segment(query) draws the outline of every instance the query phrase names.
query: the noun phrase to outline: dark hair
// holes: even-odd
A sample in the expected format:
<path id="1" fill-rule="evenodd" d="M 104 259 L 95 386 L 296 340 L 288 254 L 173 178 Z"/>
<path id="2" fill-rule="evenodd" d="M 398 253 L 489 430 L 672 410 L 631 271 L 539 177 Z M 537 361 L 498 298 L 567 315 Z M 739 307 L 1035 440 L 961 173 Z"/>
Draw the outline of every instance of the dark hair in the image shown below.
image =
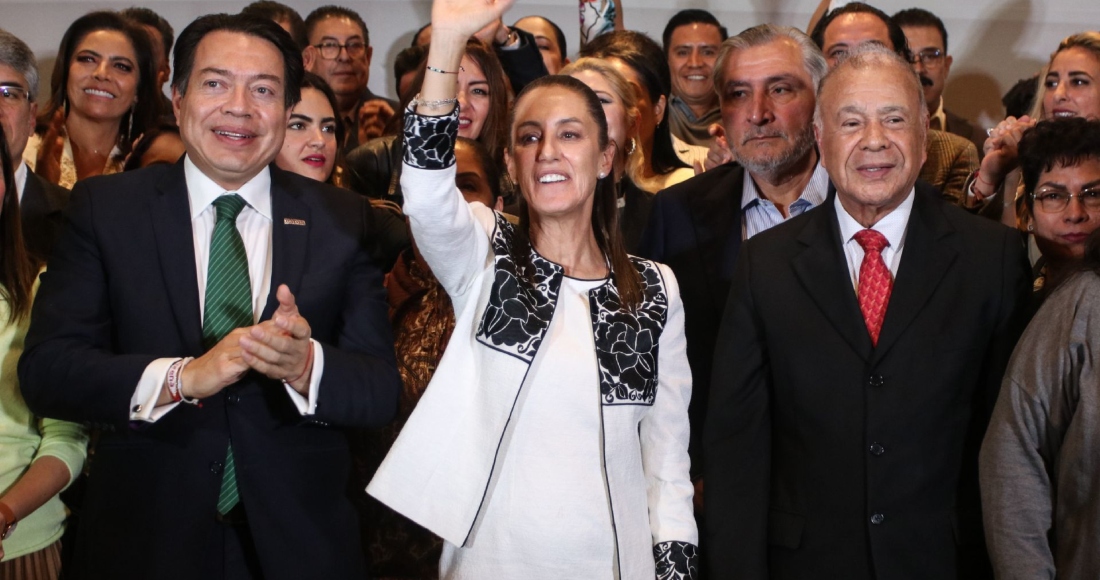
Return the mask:
<path id="1" fill-rule="evenodd" d="M 1082 264 L 1083 268 L 1091 271 L 1100 277 L 1100 228 L 1092 232 L 1087 240 Z"/>
<path id="2" fill-rule="evenodd" d="M 149 8 L 136 6 L 122 10 L 121 15 L 138 24 L 151 27 L 157 29 L 160 35 L 166 59 L 171 53 L 174 42 L 174 30 L 167 20 Z"/>
<path id="3" fill-rule="evenodd" d="M 307 39 L 312 36 L 314 30 L 318 23 L 323 20 L 329 18 L 345 18 L 349 19 L 355 23 L 361 28 L 363 40 L 366 46 L 370 46 L 369 30 L 365 22 L 359 14 L 353 10 L 344 7 L 332 5 L 325 5 L 314 10 L 305 18 L 305 27 Z"/>
<path id="4" fill-rule="evenodd" d="M 154 142 L 162 135 L 167 134 L 174 134 L 179 137 L 179 129 L 175 124 L 163 123 L 158 126 L 148 131 L 135 141 L 132 149 L 123 167 L 122 171 L 129 171 L 143 168 L 142 159 L 149 150 Z"/>
<path id="5" fill-rule="evenodd" d="M 884 23 L 888 30 L 888 35 L 893 45 L 891 49 L 898 53 L 908 61 L 912 59 L 904 32 L 898 24 L 882 10 L 861 2 L 853 2 L 831 11 L 821 18 L 810 35 L 813 40 L 823 52 L 825 51 L 824 42 L 824 34 L 829 25 L 838 17 L 845 14 L 865 13 L 874 15 Z"/>
<path id="6" fill-rule="evenodd" d="M 529 18 L 537 18 L 543 21 L 550 26 L 553 31 L 558 46 L 560 58 L 564 61 L 568 55 L 566 38 L 561 28 L 552 21 L 544 16 L 535 15 L 531 15 L 518 19 L 517 23 L 521 20 Z"/>
<path id="7" fill-rule="evenodd" d="M 14 175 L 14 169 L 3 128 L 0 125 L 0 162 L 5 192 L 0 209 L 0 286 L 0 296 L 9 303 L 8 324 L 24 320 L 30 313 L 33 289 L 41 264 L 27 251 L 22 232 L 20 211 Z"/>
<path id="8" fill-rule="evenodd" d="M 492 203 L 495 204 L 502 194 L 501 187 L 501 173 L 499 164 L 494 161 L 489 151 L 483 144 L 478 141 L 464 137 L 457 137 L 456 145 L 461 144 L 470 148 L 473 152 L 478 163 L 485 175 L 492 198 Z"/>
<path id="9" fill-rule="evenodd" d="M 1039 84 L 1039 77 L 1036 75 L 1029 78 L 1019 80 L 1006 92 L 1001 101 L 1006 111 L 1006 116 L 1013 116 L 1018 118 L 1027 114 L 1032 108 L 1035 97 Z"/>
<path id="10" fill-rule="evenodd" d="M 428 28 L 432 26 L 430 22 L 423 25 L 415 31 L 412 37 L 410 47 L 425 46 L 427 45 L 418 45 L 417 41 L 421 33 Z"/>
<path id="11" fill-rule="evenodd" d="M 635 31 L 623 30 L 601 35 L 588 42 L 580 52 L 580 57 L 617 58 L 632 69 L 642 82 L 652 102 L 656 105 L 663 96 L 666 100 L 666 113 L 655 129 L 653 151 L 650 159 L 651 169 L 658 174 L 665 175 L 679 168 L 690 167 L 678 157 L 672 144 L 667 107 L 668 97 L 671 91 L 671 74 L 665 54 L 659 45 L 647 35 Z"/>
<path id="12" fill-rule="evenodd" d="M 149 35 L 132 22 L 115 12 L 99 11 L 89 13 L 75 20 L 66 31 L 60 43 L 51 80 L 51 95 L 46 105 L 40 112 L 38 119 L 38 130 L 43 132 L 59 110 L 67 115 L 69 106 L 67 92 L 70 68 L 76 48 L 87 35 L 95 31 L 110 30 L 121 32 L 129 40 L 137 58 L 138 80 L 136 91 L 137 99 L 128 115 L 124 115 L 120 120 L 118 145 L 123 154 L 129 152 L 133 139 L 158 123 L 158 118 L 161 112 L 161 98 L 156 82 L 157 64 L 152 61 L 151 41 Z"/>
<path id="13" fill-rule="evenodd" d="M 258 0 L 243 8 L 241 13 L 271 20 L 277 23 L 284 20 L 290 24 L 290 34 L 300 50 L 304 50 L 308 45 L 308 37 L 304 22 L 299 12 L 287 5 L 271 0 Z"/>
<path id="14" fill-rule="evenodd" d="M 271 20 L 245 14 L 230 15 L 226 14 L 212 14 L 197 18 L 182 31 L 176 43 L 174 54 L 174 66 L 172 86 L 181 96 L 186 93 L 190 76 L 194 65 L 195 54 L 200 43 L 208 34 L 221 31 L 237 33 L 253 36 L 271 43 L 283 56 L 284 72 L 285 107 L 291 109 L 300 99 L 301 78 L 304 72 L 301 52 L 287 32 Z M 233 58 L 230 54 L 225 58 Z"/>
<path id="15" fill-rule="evenodd" d="M 642 302 L 641 276 L 628 257 L 619 225 L 617 193 L 613 173 L 597 180 L 594 196 L 591 225 L 597 244 L 610 266 L 612 280 L 619 294 L 621 303 L 626 309 L 633 310 Z M 510 115 L 509 126 L 515 123 L 515 113 L 524 97 L 538 89 L 555 87 L 569 90 L 584 100 L 584 110 L 597 124 L 599 130 L 598 143 L 602 151 L 609 145 L 608 123 L 599 99 L 593 91 L 581 81 L 566 75 L 549 75 L 537 79 L 526 86 L 517 97 Z M 519 199 L 519 215 L 520 221 L 515 242 L 511 248 L 513 259 L 526 277 L 532 276 L 534 270 L 530 262 L 531 247 L 530 238 L 530 214 L 525 197 L 521 192 Z"/>
<path id="16" fill-rule="evenodd" d="M 1041 121 L 1024 133 L 1018 146 L 1020 164 L 1025 190 L 1025 203 L 1029 211 L 1033 210 L 1034 200 L 1030 194 L 1034 192 L 1038 184 L 1041 173 L 1052 170 L 1056 165 L 1075 166 L 1086 160 L 1095 160 L 1100 162 L 1100 120 L 1090 120 L 1080 117 L 1056 118 Z"/>
<path id="17" fill-rule="evenodd" d="M 421 68 L 427 55 L 428 46 L 412 46 L 401 50 L 394 59 L 393 68 L 395 84 L 395 91 L 400 94 L 400 86 L 401 78 L 407 74 Z"/>
<path id="18" fill-rule="evenodd" d="M 715 16 L 706 10 L 696 9 L 685 9 L 675 14 L 668 22 L 664 30 L 662 37 L 664 51 L 667 57 L 671 48 L 671 39 L 674 32 L 677 28 L 693 24 L 706 24 L 715 26 L 718 30 L 722 41 L 725 41 L 729 36 L 726 28 L 722 26 Z"/>
<path id="19" fill-rule="evenodd" d="M 920 8 L 910 8 L 902 10 L 893 15 L 892 19 L 897 26 L 902 27 L 934 27 L 940 32 L 945 55 L 948 49 L 948 33 L 942 20 L 934 14 L 927 10 Z"/>

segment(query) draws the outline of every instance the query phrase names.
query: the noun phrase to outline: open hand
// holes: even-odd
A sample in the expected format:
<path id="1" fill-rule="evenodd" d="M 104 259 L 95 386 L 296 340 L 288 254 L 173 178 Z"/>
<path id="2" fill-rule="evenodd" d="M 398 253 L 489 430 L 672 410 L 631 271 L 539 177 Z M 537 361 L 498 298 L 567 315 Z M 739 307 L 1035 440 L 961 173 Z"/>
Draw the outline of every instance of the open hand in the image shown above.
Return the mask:
<path id="1" fill-rule="evenodd" d="M 512 4 L 514 0 L 434 0 L 432 7 L 432 32 L 434 36 L 443 31 L 467 38 L 489 28 L 494 22 L 501 21 L 503 14 Z M 497 28 L 493 26 L 492 31 L 495 35 Z"/>

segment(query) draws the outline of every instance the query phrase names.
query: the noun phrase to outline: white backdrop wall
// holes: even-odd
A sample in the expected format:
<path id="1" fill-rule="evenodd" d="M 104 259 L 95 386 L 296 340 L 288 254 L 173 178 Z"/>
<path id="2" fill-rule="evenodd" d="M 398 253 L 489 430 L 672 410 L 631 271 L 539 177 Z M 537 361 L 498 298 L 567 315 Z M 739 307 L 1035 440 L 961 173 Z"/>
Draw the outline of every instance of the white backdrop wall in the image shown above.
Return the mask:
<path id="1" fill-rule="evenodd" d="M 879 0 L 871 2 L 889 14 L 918 4 L 942 17 L 949 31 L 949 50 L 955 61 L 946 91 L 948 106 L 957 112 L 988 127 L 1003 115 L 999 97 L 1019 79 L 1035 74 L 1062 38 L 1080 30 L 1100 29 L 1100 3 L 1096 0 Z M 106 1 L 96 0 L 0 0 L 0 26 L 20 36 L 38 55 L 42 78 L 47 84 L 61 36 L 71 20 L 93 9 L 120 9 L 136 4 L 146 6 L 163 15 L 179 33 L 194 17 L 211 12 L 236 12 L 248 1 L 166 0 Z M 702 8 L 713 12 L 732 34 L 765 21 L 804 28 L 818 0 L 626 0 L 625 23 L 628 28 L 646 32 L 659 41 L 667 18 L 682 8 Z M 337 2 L 359 11 L 368 24 L 374 52 L 369 85 L 374 92 L 394 97 L 391 63 L 394 56 L 411 42 L 413 32 L 429 19 L 430 2 L 425 0 L 375 0 L 348 2 L 341 0 L 282 0 L 305 15 L 318 6 Z M 527 15 L 544 15 L 559 24 L 565 32 L 571 56 L 578 46 L 577 6 L 574 0 L 518 0 L 506 17 L 508 23 Z"/>

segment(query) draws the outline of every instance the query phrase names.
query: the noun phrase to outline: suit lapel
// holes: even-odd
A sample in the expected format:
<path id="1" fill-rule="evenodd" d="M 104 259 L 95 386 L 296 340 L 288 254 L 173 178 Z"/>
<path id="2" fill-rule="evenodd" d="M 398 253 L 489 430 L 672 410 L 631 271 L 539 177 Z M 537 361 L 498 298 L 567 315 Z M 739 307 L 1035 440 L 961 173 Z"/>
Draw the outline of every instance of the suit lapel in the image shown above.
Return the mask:
<path id="1" fill-rule="evenodd" d="M 834 201 L 835 193 L 831 192 L 821 206 L 809 213 L 813 215 L 798 236 L 798 241 L 806 247 L 792 262 L 793 269 L 808 293 L 844 340 L 861 356 L 866 360 L 870 358 L 872 351 L 871 341 L 862 316 L 848 270 L 847 262 L 842 249 Z"/>
<path id="2" fill-rule="evenodd" d="M 710 281 L 731 280 L 741 242 L 741 201 L 744 171 L 740 166 L 731 165 L 726 176 L 711 187 L 705 188 L 689 198 L 695 237 L 700 254 L 699 258 L 706 275 L 705 279 Z M 712 285 L 709 290 L 716 312 L 722 312 L 728 296 L 728 284 Z"/>
<path id="3" fill-rule="evenodd" d="M 940 239 L 951 234 L 952 230 L 934 197 L 939 193 L 918 183 L 911 214 L 907 226 L 904 249 L 874 356 L 875 361 L 883 357 L 922 310 L 957 256 L 956 250 L 949 244 Z"/>
<path id="4" fill-rule="evenodd" d="M 286 173 L 272 165 L 271 169 L 272 183 L 271 187 L 272 205 L 272 273 L 268 299 L 260 320 L 270 319 L 278 305 L 276 294 L 277 288 L 282 284 L 287 284 L 292 293 L 297 294 L 305 267 L 308 253 L 309 232 L 312 225 L 310 209 L 302 200 L 303 191 L 292 186 L 291 181 Z"/>
<path id="5" fill-rule="evenodd" d="M 197 355 L 202 353 L 202 323 L 199 303 L 194 244 L 189 202 L 182 160 L 175 165 L 157 185 L 157 194 L 151 198 L 150 207 L 162 273 L 168 297 L 184 344 L 191 354 Z"/>

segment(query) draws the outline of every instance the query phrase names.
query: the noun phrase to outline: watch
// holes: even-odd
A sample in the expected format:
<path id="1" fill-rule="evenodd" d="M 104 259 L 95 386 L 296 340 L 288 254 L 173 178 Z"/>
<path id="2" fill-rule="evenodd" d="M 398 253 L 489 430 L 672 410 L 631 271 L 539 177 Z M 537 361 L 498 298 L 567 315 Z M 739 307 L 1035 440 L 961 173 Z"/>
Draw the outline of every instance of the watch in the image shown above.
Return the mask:
<path id="1" fill-rule="evenodd" d="M 15 529 L 18 522 L 11 508 L 2 502 L 0 502 L 0 513 L 4 518 L 6 524 L 2 531 L 0 531 L 0 539 L 4 540 L 8 539 Z"/>

